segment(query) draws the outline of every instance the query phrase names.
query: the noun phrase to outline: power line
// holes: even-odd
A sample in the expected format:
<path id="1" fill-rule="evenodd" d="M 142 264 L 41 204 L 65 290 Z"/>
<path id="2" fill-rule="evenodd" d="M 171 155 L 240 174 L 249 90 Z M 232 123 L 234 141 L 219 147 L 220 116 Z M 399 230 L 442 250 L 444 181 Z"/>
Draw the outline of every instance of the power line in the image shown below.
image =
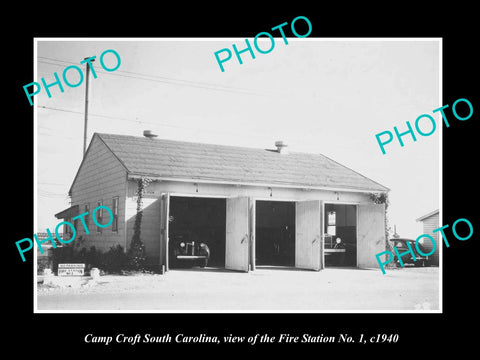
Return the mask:
<path id="1" fill-rule="evenodd" d="M 38 135 L 45 136 L 60 137 L 64 139 L 75 140 L 79 140 L 76 138 L 70 137 L 62 135 L 58 135 L 52 134 L 40 133 L 39 131 Z"/>
<path id="2" fill-rule="evenodd" d="M 123 70 L 115 70 L 115 73 L 123 73 L 127 74 L 140 76 L 144 77 L 160 79 L 192 84 L 199 85 L 212 86 L 227 89 L 237 90 L 244 91 L 250 91 L 249 89 L 245 89 L 215 84 L 204 82 L 194 81 L 181 79 L 149 74 L 144 74 Z M 55 61 L 60 62 L 67 64 L 72 64 L 74 63 L 62 60 L 44 57 L 38 56 L 41 58 Z M 101 73 L 107 74 L 111 74 L 111 72 L 107 72 L 100 70 Z M 54 64 L 50 63 L 48 64 Z"/>
<path id="3" fill-rule="evenodd" d="M 66 194 L 55 192 L 49 191 L 41 188 L 37 188 L 38 192 L 40 192 L 47 195 L 62 195 L 62 196 Z"/>
<path id="4" fill-rule="evenodd" d="M 228 89 L 237 90 L 248 91 L 248 89 L 244 89 L 215 84 L 204 82 L 195 81 L 180 79 L 156 75 L 138 73 L 124 70 L 115 70 L 115 73 L 122 73 L 152 78 L 188 83 L 198 85 L 198 84 L 208 86 L 212 86 L 224 88 Z M 62 60 L 38 56 L 41 58 L 55 61 L 60 62 L 67 64 L 72 64 L 74 63 Z M 40 60 L 39 62 L 55 65 L 60 65 L 58 64 L 50 63 L 46 62 Z M 106 72 L 101 70 L 98 72 L 106 74 L 110 74 L 110 72 Z M 95 71 L 97 72 L 97 68 Z"/>
<path id="5" fill-rule="evenodd" d="M 169 127 L 182 129 L 187 130 L 192 130 L 206 132 L 212 134 L 229 135 L 233 135 L 238 136 L 243 134 L 229 132 L 219 131 L 214 131 L 208 130 L 204 128 L 196 128 L 173 125 L 153 122 L 149 122 L 141 120 L 135 119 L 136 120 L 130 119 L 117 117 L 105 115 L 95 114 L 90 114 L 89 112 L 89 116 L 100 117 L 129 122 L 141 124 L 149 124 L 157 126 Z M 39 105 L 38 108 L 48 110 L 59 111 L 83 115 L 83 112 L 76 111 L 44 106 Z M 51 134 L 39 133 L 40 135 L 53 136 L 59 136 L 63 138 L 77 140 L 77 139 L 71 137 L 67 137 L 62 135 L 55 135 Z M 252 137 L 256 137 L 263 138 L 266 136 L 255 134 L 245 134 L 245 136 Z"/>
<path id="6" fill-rule="evenodd" d="M 186 129 L 191 129 L 189 128 L 180 126 L 161 123 L 151 122 L 135 119 L 136 120 L 131 119 L 112 116 L 107 115 L 95 114 L 89 113 L 89 116 L 91 116 L 111 119 L 115 120 L 126 121 L 142 124 L 148 124 L 160 126 L 177 128 Z M 84 112 L 63 109 L 45 106 L 38 106 L 39 108 L 57 111 L 59 111 L 71 113 L 84 115 Z"/>
<path id="7" fill-rule="evenodd" d="M 244 94 L 249 95 L 271 96 L 274 94 L 263 93 L 249 89 L 245 89 L 203 82 L 172 78 L 163 76 L 143 74 L 139 73 L 122 70 L 117 70 L 113 72 L 106 72 L 101 70 L 95 69 L 95 72 L 115 76 L 138 79 L 160 83 L 164 83 L 182 86 L 187 86 L 211 90 Z M 38 56 L 40 58 L 63 63 L 66 64 L 73 64 L 72 62 L 56 59 Z M 42 60 L 38 60 L 38 62 L 58 66 L 63 66 L 63 65 Z"/>
<path id="8" fill-rule="evenodd" d="M 62 194 L 54 193 L 44 192 L 38 189 L 37 191 L 37 195 L 41 197 L 48 198 L 66 198 L 69 196 L 66 194 Z"/>
<path id="9" fill-rule="evenodd" d="M 119 69 L 114 72 L 106 72 L 96 69 L 95 72 L 98 73 L 127 78 L 131 78 L 153 82 L 181 86 L 186 86 L 210 90 L 225 92 L 229 92 L 242 94 L 249 95 L 259 95 L 266 96 L 267 94 L 256 92 L 252 90 L 225 87 L 220 85 L 203 83 L 196 83 L 191 81 L 185 80 L 162 77 L 155 78 L 154 76 L 130 72 L 125 72 L 121 73 Z M 63 65 L 43 61 L 39 60 L 39 62 L 52 65 L 59 66 Z"/>
<path id="10" fill-rule="evenodd" d="M 37 182 L 37 185 L 46 185 L 61 186 L 65 186 L 65 184 L 58 183 L 44 182 Z"/>
<path id="11" fill-rule="evenodd" d="M 55 130 L 54 129 L 40 125 L 38 125 L 38 129 L 46 130 L 51 131 Z"/>

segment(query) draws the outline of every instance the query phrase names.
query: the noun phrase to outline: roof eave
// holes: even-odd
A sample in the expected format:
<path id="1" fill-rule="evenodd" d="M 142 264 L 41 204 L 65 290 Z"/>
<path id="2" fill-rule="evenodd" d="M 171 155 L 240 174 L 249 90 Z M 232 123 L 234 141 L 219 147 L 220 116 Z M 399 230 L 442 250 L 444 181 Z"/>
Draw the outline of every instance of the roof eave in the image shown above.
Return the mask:
<path id="1" fill-rule="evenodd" d="M 439 209 L 437 209 L 427 214 L 422 216 L 415 220 L 418 222 L 418 221 L 422 221 L 438 213 L 439 213 Z"/>
<path id="2" fill-rule="evenodd" d="M 66 209 L 65 209 L 54 215 L 57 219 L 62 219 L 71 218 L 78 215 L 79 211 L 79 205 L 73 205 Z"/>
<path id="3" fill-rule="evenodd" d="M 222 185 L 245 186 L 271 187 L 282 188 L 290 188 L 312 190 L 341 191 L 346 192 L 369 193 L 383 193 L 388 192 L 391 190 L 385 187 L 382 189 L 367 189 L 334 187 L 318 186 L 306 184 L 286 184 L 272 183 L 248 182 L 207 179 L 181 178 L 172 178 L 146 174 L 134 173 L 128 173 L 126 178 L 134 180 L 145 177 L 147 177 L 153 180 L 162 181 L 167 181 L 188 182 L 210 184 Z"/>

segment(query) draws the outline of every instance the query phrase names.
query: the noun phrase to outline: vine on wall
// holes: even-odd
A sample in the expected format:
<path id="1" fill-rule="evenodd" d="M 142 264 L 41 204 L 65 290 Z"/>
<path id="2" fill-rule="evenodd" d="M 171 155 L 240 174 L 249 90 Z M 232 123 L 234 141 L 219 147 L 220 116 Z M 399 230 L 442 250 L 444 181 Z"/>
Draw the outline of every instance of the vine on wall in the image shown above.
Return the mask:
<path id="1" fill-rule="evenodd" d="M 370 199 L 376 204 L 385 204 L 385 242 L 386 250 L 393 250 L 392 245 L 390 241 L 389 241 L 391 229 L 388 218 L 388 212 L 389 200 L 388 193 L 384 192 L 386 193 L 370 193 Z"/>
<path id="2" fill-rule="evenodd" d="M 144 270 L 144 266 L 146 259 L 146 251 L 145 246 L 141 238 L 141 228 L 143 213 L 143 198 L 145 193 L 145 189 L 152 180 L 147 178 L 141 178 L 137 180 L 137 189 L 136 193 L 137 199 L 136 213 L 134 225 L 134 232 L 128 254 L 129 264 L 132 269 L 137 270 Z"/>

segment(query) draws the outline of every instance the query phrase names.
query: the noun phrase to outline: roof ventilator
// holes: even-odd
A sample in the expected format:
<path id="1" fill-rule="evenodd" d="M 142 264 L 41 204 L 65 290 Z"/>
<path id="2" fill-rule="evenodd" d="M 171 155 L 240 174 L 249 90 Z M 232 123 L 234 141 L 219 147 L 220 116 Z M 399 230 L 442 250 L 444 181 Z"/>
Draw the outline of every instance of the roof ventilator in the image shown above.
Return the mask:
<path id="1" fill-rule="evenodd" d="M 288 153 L 288 149 L 286 148 L 289 146 L 282 141 L 277 141 L 276 140 L 275 145 L 277 148 L 277 152 L 281 154 L 286 154 Z"/>
<path id="2" fill-rule="evenodd" d="M 143 136 L 148 138 L 152 139 L 158 136 L 159 135 L 153 134 L 151 130 L 144 130 L 143 132 Z"/>

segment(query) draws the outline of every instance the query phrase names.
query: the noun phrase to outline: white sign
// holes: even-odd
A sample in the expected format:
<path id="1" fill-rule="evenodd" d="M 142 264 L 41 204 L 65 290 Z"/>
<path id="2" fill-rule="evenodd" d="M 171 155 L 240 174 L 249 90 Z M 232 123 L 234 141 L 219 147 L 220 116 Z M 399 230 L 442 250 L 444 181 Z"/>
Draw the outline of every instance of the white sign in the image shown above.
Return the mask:
<path id="1" fill-rule="evenodd" d="M 85 264 L 59 264 L 58 267 L 58 276 L 83 276 L 84 272 Z"/>

